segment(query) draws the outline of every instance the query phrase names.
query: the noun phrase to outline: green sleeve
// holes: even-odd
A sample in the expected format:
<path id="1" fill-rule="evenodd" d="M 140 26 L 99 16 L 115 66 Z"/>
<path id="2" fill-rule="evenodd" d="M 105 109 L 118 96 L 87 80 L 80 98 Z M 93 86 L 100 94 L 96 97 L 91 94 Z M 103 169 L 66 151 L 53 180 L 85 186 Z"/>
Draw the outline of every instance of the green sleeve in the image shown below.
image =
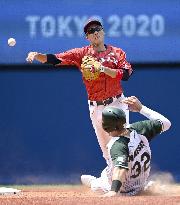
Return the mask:
<path id="1" fill-rule="evenodd" d="M 162 129 L 162 125 L 160 121 L 158 120 L 144 120 L 146 121 L 141 121 L 131 124 L 130 128 L 131 130 L 131 128 L 136 130 L 138 134 L 145 135 L 148 140 L 149 141 L 150 141 L 157 135 L 161 133 Z"/>
<path id="2" fill-rule="evenodd" d="M 129 151 L 128 147 L 129 139 L 125 137 L 120 137 L 112 146 L 110 152 L 114 167 L 121 167 L 127 169 L 128 169 L 128 161 Z"/>

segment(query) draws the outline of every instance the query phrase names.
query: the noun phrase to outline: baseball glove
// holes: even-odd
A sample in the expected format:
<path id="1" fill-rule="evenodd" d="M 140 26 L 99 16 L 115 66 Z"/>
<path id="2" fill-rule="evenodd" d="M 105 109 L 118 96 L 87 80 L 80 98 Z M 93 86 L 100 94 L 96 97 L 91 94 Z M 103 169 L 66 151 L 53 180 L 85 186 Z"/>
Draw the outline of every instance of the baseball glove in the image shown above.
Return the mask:
<path id="1" fill-rule="evenodd" d="M 81 69 L 81 71 L 83 76 L 86 80 L 90 81 L 98 79 L 99 76 L 101 71 L 101 63 L 97 61 L 94 57 L 90 56 L 84 56 L 82 60 Z"/>

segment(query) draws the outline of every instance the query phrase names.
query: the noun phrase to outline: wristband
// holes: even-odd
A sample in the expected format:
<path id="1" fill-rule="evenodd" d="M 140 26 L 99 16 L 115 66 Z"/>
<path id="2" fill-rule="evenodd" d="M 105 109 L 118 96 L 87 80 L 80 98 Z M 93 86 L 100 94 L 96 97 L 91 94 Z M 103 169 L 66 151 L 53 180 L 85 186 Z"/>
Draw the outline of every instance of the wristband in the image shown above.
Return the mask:
<path id="1" fill-rule="evenodd" d="M 47 56 L 47 62 L 46 63 L 54 65 L 61 63 L 62 61 L 57 58 L 54 54 L 46 54 Z"/>
<path id="2" fill-rule="evenodd" d="M 118 192 L 120 189 L 122 185 L 121 181 L 117 180 L 113 180 L 112 183 L 111 187 L 111 191 L 113 191 Z"/>

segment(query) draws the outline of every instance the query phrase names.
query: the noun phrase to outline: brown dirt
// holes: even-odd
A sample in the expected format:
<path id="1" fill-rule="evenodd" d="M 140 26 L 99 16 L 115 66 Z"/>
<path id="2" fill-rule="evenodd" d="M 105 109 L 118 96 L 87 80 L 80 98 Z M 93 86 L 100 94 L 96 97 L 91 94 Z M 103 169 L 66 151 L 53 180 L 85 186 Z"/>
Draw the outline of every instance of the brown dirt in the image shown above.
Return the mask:
<path id="1" fill-rule="evenodd" d="M 166 188 L 166 190 L 158 193 L 158 189 L 154 193 L 150 192 L 142 193 L 141 196 L 127 197 L 104 198 L 101 196 L 91 192 L 89 189 L 83 186 L 26 186 L 21 187 L 22 192 L 20 194 L 10 195 L 0 195 L 0 205 L 77 205 L 86 205 L 84 204 L 91 205 L 131 205 L 180 205 L 180 186 L 174 186 Z"/>

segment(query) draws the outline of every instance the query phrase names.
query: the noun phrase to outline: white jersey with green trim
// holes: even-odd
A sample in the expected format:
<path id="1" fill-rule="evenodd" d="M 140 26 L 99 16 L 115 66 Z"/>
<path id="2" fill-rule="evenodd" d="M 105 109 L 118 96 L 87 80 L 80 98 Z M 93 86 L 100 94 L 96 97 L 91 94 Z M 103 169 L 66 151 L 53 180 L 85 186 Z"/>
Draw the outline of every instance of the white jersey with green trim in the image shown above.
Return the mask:
<path id="1" fill-rule="evenodd" d="M 120 194 L 123 195 L 135 195 L 142 190 L 143 190 L 147 182 L 150 172 L 151 148 L 150 150 L 149 143 L 146 137 L 140 134 L 138 134 L 134 129 L 130 134 L 130 140 L 128 144 L 129 152 L 128 166 L 128 170 L 123 181 L 122 180 L 122 185 L 120 190 Z M 109 155 L 112 146 L 119 137 L 115 137 L 111 139 L 112 140 L 108 143 L 108 147 Z M 111 165 L 113 168 L 113 163 L 111 160 Z"/>

